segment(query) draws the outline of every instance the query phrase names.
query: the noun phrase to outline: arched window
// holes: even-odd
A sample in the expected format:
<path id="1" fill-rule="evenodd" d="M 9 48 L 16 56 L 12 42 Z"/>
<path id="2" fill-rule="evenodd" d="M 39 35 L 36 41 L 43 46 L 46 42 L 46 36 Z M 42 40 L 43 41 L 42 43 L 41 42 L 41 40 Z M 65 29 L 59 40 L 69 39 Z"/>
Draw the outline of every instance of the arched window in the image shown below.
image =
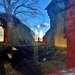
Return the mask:
<path id="1" fill-rule="evenodd" d="M 43 40 L 43 31 L 41 29 L 40 32 L 39 41 L 42 42 Z"/>
<path id="2" fill-rule="evenodd" d="M 35 37 L 34 38 L 37 43 L 38 41 L 38 32 L 39 31 L 35 30 Z"/>
<path id="3" fill-rule="evenodd" d="M 0 18 L 0 43 L 7 43 L 7 23 L 4 19 Z"/>
<path id="4" fill-rule="evenodd" d="M 0 42 L 4 42 L 4 30 L 2 26 L 0 26 Z"/>

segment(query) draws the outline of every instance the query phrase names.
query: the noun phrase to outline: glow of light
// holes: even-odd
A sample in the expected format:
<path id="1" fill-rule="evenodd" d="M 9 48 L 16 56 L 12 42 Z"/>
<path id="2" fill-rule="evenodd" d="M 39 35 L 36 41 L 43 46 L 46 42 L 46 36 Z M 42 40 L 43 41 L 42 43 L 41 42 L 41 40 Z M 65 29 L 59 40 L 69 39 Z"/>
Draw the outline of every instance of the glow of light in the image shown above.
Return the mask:
<path id="1" fill-rule="evenodd" d="M 38 32 L 39 31 L 35 30 L 35 38 L 34 36 L 35 41 L 38 41 Z"/>
<path id="2" fill-rule="evenodd" d="M 35 30 L 35 36 L 39 37 L 38 36 L 38 32 L 39 31 Z"/>
<path id="3" fill-rule="evenodd" d="M 57 47 L 67 47 L 67 43 L 66 38 L 65 39 L 62 35 L 58 35 L 56 34 L 54 38 L 54 45 Z M 59 37 L 60 37 L 60 38 L 59 39 Z M 59 40 L 60 40 L 60 41 L 59 42 Z"/>
<path id="4" fill-rule="evenodd" d="M 39 41 L 43 41 L 43 31 L 41 29 L 40 32 Z"/>
<path id="5" fill-rule="evenodd" d="M 0 29 L 2 29 L 2 26 L 0 26 Z"/>
<path id="6" fill-rule="evenodd" d="M 44 31 L 40 30 L 40 38 L 43 38 L 43 32 Z"/>
<path id="7" fill-rule="evenodd" d="M 0 25 L 0 42 L 3 42 L 4 40 L 4 30 Z"/>

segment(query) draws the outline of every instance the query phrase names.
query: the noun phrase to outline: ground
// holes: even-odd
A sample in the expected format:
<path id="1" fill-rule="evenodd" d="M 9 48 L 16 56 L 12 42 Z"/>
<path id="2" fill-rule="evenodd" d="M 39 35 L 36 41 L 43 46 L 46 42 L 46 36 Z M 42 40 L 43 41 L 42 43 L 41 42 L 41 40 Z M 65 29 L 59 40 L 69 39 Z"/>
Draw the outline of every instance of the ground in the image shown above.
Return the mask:
<path id="1" fill-rule="evenodd" d="M 55 71 L 63 70 L 66 69 L 66 51 L 59 51 L 59 50 L 55 51 L 54 56 L 53 56 L 53 59 L 47 61 L 44 61 L 44 62 L 27 62 L 28 63 L 24 62 L 24 61 L 20 62 L 20 64 L 16 68 L 12 68 L 12 64 L 11 63 L 4 64 L 4 68 L 5 68 L 6 75 L 41 75 L 42 74 L 50 73 Z M 27 65 L 28 64 L 28 65 Z M 39 72 L 39 73 L 38 72 Z M 38 73 L 38 74 L 37 74 Z"/>
<path id="2" fill-rule="evenodd" d="M 66 69 L 66 60 L 56 59 L 58 60 L 45 61 L 47 62 L 42 63 L 42 61 L 39 65 L 40 67 L 40 71 L 41 70 L 43 74 L 52 72 L 62 70 Z"/>
<path id="3" fill-rule="evenodd" d="M 20 72 L 12 68 L 12 64 L 10 63 L 4 65 L 5 69 L 6 75 L 26 75 L 24 74 L 23 74 Z"/>
<path id="4" fill-rule="evenodd" d="M 39 68 L 42 73 L 44 74 L 52 72 L 66 69 L 66 61 L 65 60 L 57 59 L 59 60 L 54 60 L 48 61 L 41 63 L 43 62 L 38 63 L 38 66 L 41 68 Z M 25 74 L 25 71 L 24 74 L 17 70 L 12 68 L 12 64 L 10 63 L 4 65 L 5 69 L 6 75 L 26 75 L 28 74 Z"/>

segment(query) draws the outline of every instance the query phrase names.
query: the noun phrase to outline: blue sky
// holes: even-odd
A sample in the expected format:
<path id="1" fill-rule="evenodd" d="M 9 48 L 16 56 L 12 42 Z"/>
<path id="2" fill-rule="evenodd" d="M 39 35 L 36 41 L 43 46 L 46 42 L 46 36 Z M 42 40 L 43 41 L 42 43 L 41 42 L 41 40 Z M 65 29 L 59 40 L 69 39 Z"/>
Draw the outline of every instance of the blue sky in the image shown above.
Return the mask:
<path id="1" fill-rule="evenodd" d="M 49 24 L 49 26 L 47 27 L 40 27 L 39 29 L 36 27 L 31 27 L 30 26 L 31 30 L 35 31 L 37 28 L 38 31 L 42 30 L 44 34 L 47 32 L 50 27 L 50 19 L 47 13 L 47 9 L 46 11 L 45 9 L 51 1 L 52 0 L 39 0 L 39 4 L 38 2 L 40 12 L 44 15 L 43 16 L 39 15 L 37 16 L 39 17 L 31 18 L 31 17 L 28 19 L 27 20 L 29 24 L 29 26 L 38 25 L 45 23 Z M 4 11 L 5 10 L 0 7 L 1 8 L 0 11 Z"/>
<path id="2" fill-rule="evenodd" d="M 47 13 L 47 9 L 46 11 L 45 9 L 47 6 L 51 1 L 52 0 L 40 0 L 39 3 L 39 8 L 40 6 L 39 10 L 42 11 L 40 12 L 44 14 L 44 16 L 37 17 L 29 20 L 28 22 L 29 22 L 32 27 L 32 25 L 36 25 L 40 24 L 45 23 L 49 24 L 49 26 L 47 27 L 42 27 L 38 28 L 34 27 L 31 28 L 34 32 L 37 28 L 38 31 L 42 30 L 44 34 L 47 32 L 50 27 L 50 18 L 49 17 Z"/>

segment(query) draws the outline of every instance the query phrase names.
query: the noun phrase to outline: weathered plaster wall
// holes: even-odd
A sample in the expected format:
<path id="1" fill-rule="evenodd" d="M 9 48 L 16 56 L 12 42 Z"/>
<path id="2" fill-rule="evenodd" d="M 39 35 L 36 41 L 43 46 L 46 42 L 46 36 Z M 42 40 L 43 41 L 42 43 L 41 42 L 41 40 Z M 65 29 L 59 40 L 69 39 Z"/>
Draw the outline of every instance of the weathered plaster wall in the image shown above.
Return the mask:
<path id="1" fill-rule="evenodd" d="M 67 47 L 67 60 L 66 58 L 67 62 L 67 68 L 70 68 L 75 67 L 75 0 L 52 0 L 51 4 L 48 5 L 47 10 L 48 14 L 51 19 L 54 19 L 55 18 L 54 22 L 53 20 L 52 23 L 53 25 L 55 21 L 56 22 L 55 26 L 56 28 L 54 32 L 55 32 L 54 35 L 55 35 L 54 38 L 55 38 L 54 41 L 56 46 Z M 55 2 L 52 1 L 56 1 L 56 3 L 57 5 L 55 6 L 58 6 L 58 10 L 59 8 L 61 11 L 62 12 L 58 11 L 54 5 L 52 7 L 50 6 L 54 3 L 55 4 Z M 65 36 L 63 34 L 64 28 L 64 24 L 66 27 L 65 31 L 66 29 L 66 38 L 62 37 Z M 56 11 L 60 12 L 59 13 L 59 14 L 54 15 L 54 13 L 53 10 L 55 9 L 56 9 Z M 67 7 L 64 7 L 64 10 L 63 7 L 60 7 L 62 6 L 60 5 L 65 6 Z M 66 3 L 65 5 L 63 4 Z M 52 13 L 52 12 L 53 12 L 53 16 Z M 54 9 L 52 10 L 52 9 L 52 8 Z M 49 36 L 48 38 L 50 38 Z"/>
<path id="2" fill-rule="evenodd" d="M 65 8 L 65 4 L 64 0 L 60 1 L 60 0 L 57 1 L 53 0 L 48 6 L 47 8 L 47 12 L 51 20 L 51 24 L 50 22 L 51 27 L 50 30 L 52 30 L 46 33 L 48 42 L 49 45 L 53 44 L 54 46 L 59 47 L 65 47 L 66 49 L 67 45 L 67 39 L 63 36 L 66 34 L 66 31 L 63 29 L 66 29 L 64 27 L 66 24 L 66 20 L 65 19 L 66 15 L 66 11 L 61 11 Z M 64 7 L 60 6 L 63 2 L 63 6 Z M 64 35 L 64 31 L 65 31 L 65 33 Z M 49 42 L 52 41 L 54 42 Z M 52 38 L 52 39 L 51 40 L 51 38 Z"/>
<path id="3" fill-rule="evenodd" d="M 65 18 L 64 14 L 65 16 L 65 11 L 62 12 L 57 15 L 56 15 L 55 19 L 56 17 L 56 27 L 54 35 L 54 46 L 61 47 L 67 47 L 67 38 L 65 37 L 64 36 L 66 32 L 64 34 L 64 26 L 66 23 L 65 24 L 65 20 L 64 16 Z"/>
<path id="4" fill-rule="evenodd" d="M 19 20 L 15 17 L 11 15 L 4 14 L 0 14 L 0 17 L 7 21 L 7 44 L 10 45 L 14 45 L 12 46 L 16 45 L 20 46 L 18 45 L 31 45 L 33 41 L 33 37 L 31 33 L 33 31 L 29 30 L 31 29 L 29 28 L 25 25 L 20 22 L 20 20 Z"/>
<path id="5" fill-rule="evenodd" d="M 65 11 L 60 13 L 59 14 L 52 18 L 50 19 L 52 19 L 52 23 L 50 23 L 54 26 L 46 33 L 47 39 L 47 44 L 49 45 L 53 45 L 57 47 L 67 47 L 67 39 L 68 38 L 64 37 L 64 28 L 65 20 L 63 15 L 65 14 Z M 66 32 L 65 31 L 65 33 L 66 33 Z"/>

